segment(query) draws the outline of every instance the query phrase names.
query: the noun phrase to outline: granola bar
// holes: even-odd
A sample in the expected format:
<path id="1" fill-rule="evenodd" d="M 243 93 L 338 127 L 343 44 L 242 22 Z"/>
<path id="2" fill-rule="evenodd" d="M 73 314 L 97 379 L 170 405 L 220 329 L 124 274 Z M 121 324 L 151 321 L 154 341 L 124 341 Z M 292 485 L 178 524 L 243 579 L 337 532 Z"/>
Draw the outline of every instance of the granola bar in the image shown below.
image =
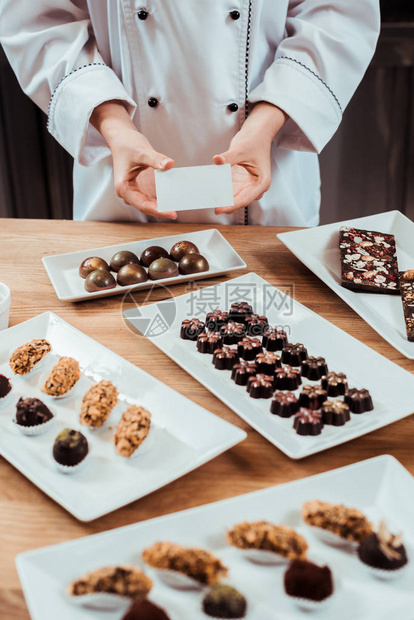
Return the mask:
<path id="1" fill-rule="evenodd" d="M 130 457 L 139 447 L 148 435 L 151 423 L 151 413 L 142 407 L 133 405 L 124 412 L 115 432 L 113 440 L 117 450 L 120 455 L 126 457 Z"/>
<path id="2" fill-rule="evenodd" d="M 188 548 L 168 542 L 158 542 L 144 550 L 142 557 L 144 561 L 153 568 L 162 569 L 167 569 L 180 572 L 203 584 L 212 585 L 217 583 L 228 574 L 228 570 L 221 562 L 218 558 L 211 553 L 198 548 Z"/>
<path id="3" fill-rule="evenodd" d="M 315 500 L 303 504 L 302 509 L 302 515 L 305 522 L 309 525 L 327 530 L 351 542 L 360 542 L 365 538 L 372 533 L 373 529 L 372 525 L 360 510 L 341 505 L 337 505 Z"/>
<path id="4" fill-rule="evenodd" d="M 234 526 L 233 529 L 227 532 L 227 540 L 229 544 L 240 549 L 259 549 L 273 552 L 290 559 L 306 559 L 306 554 L 308 545 L 304 537 L 288 526 L 282 525 L 274 525 L 265 521 L 258 521 L 256 522 L 243 522 Z"/>
<path id="5" fill-rule="evenodd" d="M 91 387 L 85 395 L 83 399 L 81 407 L 80 420 L 81 424 L 87 426 L 98 427 L 102 426 L 110 414 L 118 399 L 118 391 L 111 381 L 103 380 Z"/>
<path id="6" fill-rule="evenodd" d="M 14 373 L 18 375 L 27 375 L 35 366 L 39 362 L 51 351 L 51 345 L 46 339 L 35 339 L 28 343 L 21 346 L 14 351 L 10 359 L 10 366 Z"/>
<path id="7" fill-rule="evenodd" d="M 68 357 L 62 357 L 53 368 L 42 389 L 43 392 L 51 396 L 61 396 L 69 392 L 80 378 L 80 373 L 79 364 L 75 359 Z"/>
<path id="8" fill-rule="evenodd" d="M 342 286 L 352 290 L 379 293 L 399 294 L 398 285 L 398 267 L 395 240 L 394 235 L 347 227 L 341 227 L 339 246 L 341 258 L 342 278 Z"/>
<path id="9" fill-rule="evenodd" d="M 399 273 L 399 284 L 402 300 L 407 337 L 408 341 L 414 342 L 414 269 L 412 269 Z"/>
<path id="10" fill-rule="evenodd" d="M 126 566 L 105 567 L 88 573 L 68 586 L 67 593 L 73 596 L 79 596 L 101 592 L 116 594 L 122 596 L 128 597 L 135 600 L 141 600 L 147 597 L 151 589 L 153 584 L 152 580 L 148 577 L 138 568 L 126 565 Z"/>

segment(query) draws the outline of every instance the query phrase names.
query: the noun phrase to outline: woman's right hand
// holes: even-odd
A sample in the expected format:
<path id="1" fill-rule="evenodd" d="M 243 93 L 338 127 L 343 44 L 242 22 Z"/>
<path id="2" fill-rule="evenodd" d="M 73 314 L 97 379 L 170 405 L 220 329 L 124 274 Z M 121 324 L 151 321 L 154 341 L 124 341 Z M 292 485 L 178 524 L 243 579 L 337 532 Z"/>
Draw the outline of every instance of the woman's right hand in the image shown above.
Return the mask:
<path id="1" fill-rule="evenodd" d="M 134 207 L 143 213 L 156 217 L 167 217 L 174 220 L 177 216 L 175 211 L 159 213 L 156 198 L 154 170 L 168 170 L 174 166 L 174 160 L 154 150 L 149 142 L 135 127 L 122 103 L 115 101 L 110 101 L 102 104 L 95 109 L 91 117 L 91 123 L 102 135 L 106 141 L 112 153 L 114 176 L 114 185 L 116 193 L 126 204 Z"/>

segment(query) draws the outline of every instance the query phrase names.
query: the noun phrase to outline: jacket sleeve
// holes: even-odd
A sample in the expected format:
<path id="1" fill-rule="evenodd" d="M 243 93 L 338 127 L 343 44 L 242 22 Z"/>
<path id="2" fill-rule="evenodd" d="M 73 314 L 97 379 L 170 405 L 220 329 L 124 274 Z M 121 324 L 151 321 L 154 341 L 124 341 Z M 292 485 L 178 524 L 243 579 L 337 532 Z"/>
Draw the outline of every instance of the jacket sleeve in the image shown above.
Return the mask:
<path id="1" fill-rule="evenodd" d="M 108 155 L 109 151 L 102 137 L 88 121 L 95 107 L 106 100 L 121 100 L 132 117 L 137 107 L 112 69 L 106 66 L 98 50 L 92 31 L 85 0 L 0 0 L 0 41 L 23 90 L 48 116 L 48 129 L 60 144 L 83 165 L 90 165 Z"/>
<path id="2" fill-rule="evenodd" d="M 267 101 L 283 109 L 290 117 L 276 140 L 280 147 L 297 150 L 320 152 L 331 138 L 340 124 L 343 112 L 363 77 L 375 50 L 380 28 L 379 0 L 291 0 L 289 4 L 286 25 L 286 36 L 278 47 L 274 62 L 266 71 L 263 81 L 251 93 L 249 99 L 251 103 Z"/>

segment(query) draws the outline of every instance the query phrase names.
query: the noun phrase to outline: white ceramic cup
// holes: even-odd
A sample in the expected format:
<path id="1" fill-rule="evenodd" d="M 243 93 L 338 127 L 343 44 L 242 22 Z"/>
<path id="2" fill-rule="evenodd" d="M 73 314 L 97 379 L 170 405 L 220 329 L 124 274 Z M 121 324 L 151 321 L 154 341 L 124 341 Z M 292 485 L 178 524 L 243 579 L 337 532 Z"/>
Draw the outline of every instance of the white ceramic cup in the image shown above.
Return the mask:
<path id="1" fill-rule="evenodd" d="M 5 284 L 0 282 L 0 331 L 9 328 L 9 314 L 10 310 L 11 298 L 10 289 Z"/>

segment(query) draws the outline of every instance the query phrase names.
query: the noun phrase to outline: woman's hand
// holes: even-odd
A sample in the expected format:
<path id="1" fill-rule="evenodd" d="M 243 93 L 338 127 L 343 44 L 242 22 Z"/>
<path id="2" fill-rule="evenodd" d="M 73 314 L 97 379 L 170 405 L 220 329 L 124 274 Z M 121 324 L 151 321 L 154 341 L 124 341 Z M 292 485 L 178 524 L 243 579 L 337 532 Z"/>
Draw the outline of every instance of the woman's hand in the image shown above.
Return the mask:
<path id="1" fill-rule="evenodd" d="M 232 140 L 228 151 L 219 155 L 215 155 L 213 159 L 217 165 L 231 164 L 234 199 L 234 206 L 216 208 L 215 214 L 229 213 L 246 206 L 255 200 L 259 200 L 270 187 L 271 181 L 271 172 L 270 153 L 272 140 L 287 120 L 287 116 L 282 110 L 271 104 L 260 101 L 254 108 L 241 129 Z"/>
<path id="2" fill-rule="evenodd" d="M 167 217 L 173 219 L 177 217 L 176 211 L 159 213 L 156 200 L 154 170 L 168 170 L 174 166 L 174 160 L 154 150 L 150 143 L 135 127 L 122 103 L 114 101 L 110 101 L 102 104 L 95 109 L 90 121 L 105 139 L 112 153 L 114 176 L 114 184 L 116 193 L 126 204 L 134 207 L 143 213 L 157 217 Z"/>

